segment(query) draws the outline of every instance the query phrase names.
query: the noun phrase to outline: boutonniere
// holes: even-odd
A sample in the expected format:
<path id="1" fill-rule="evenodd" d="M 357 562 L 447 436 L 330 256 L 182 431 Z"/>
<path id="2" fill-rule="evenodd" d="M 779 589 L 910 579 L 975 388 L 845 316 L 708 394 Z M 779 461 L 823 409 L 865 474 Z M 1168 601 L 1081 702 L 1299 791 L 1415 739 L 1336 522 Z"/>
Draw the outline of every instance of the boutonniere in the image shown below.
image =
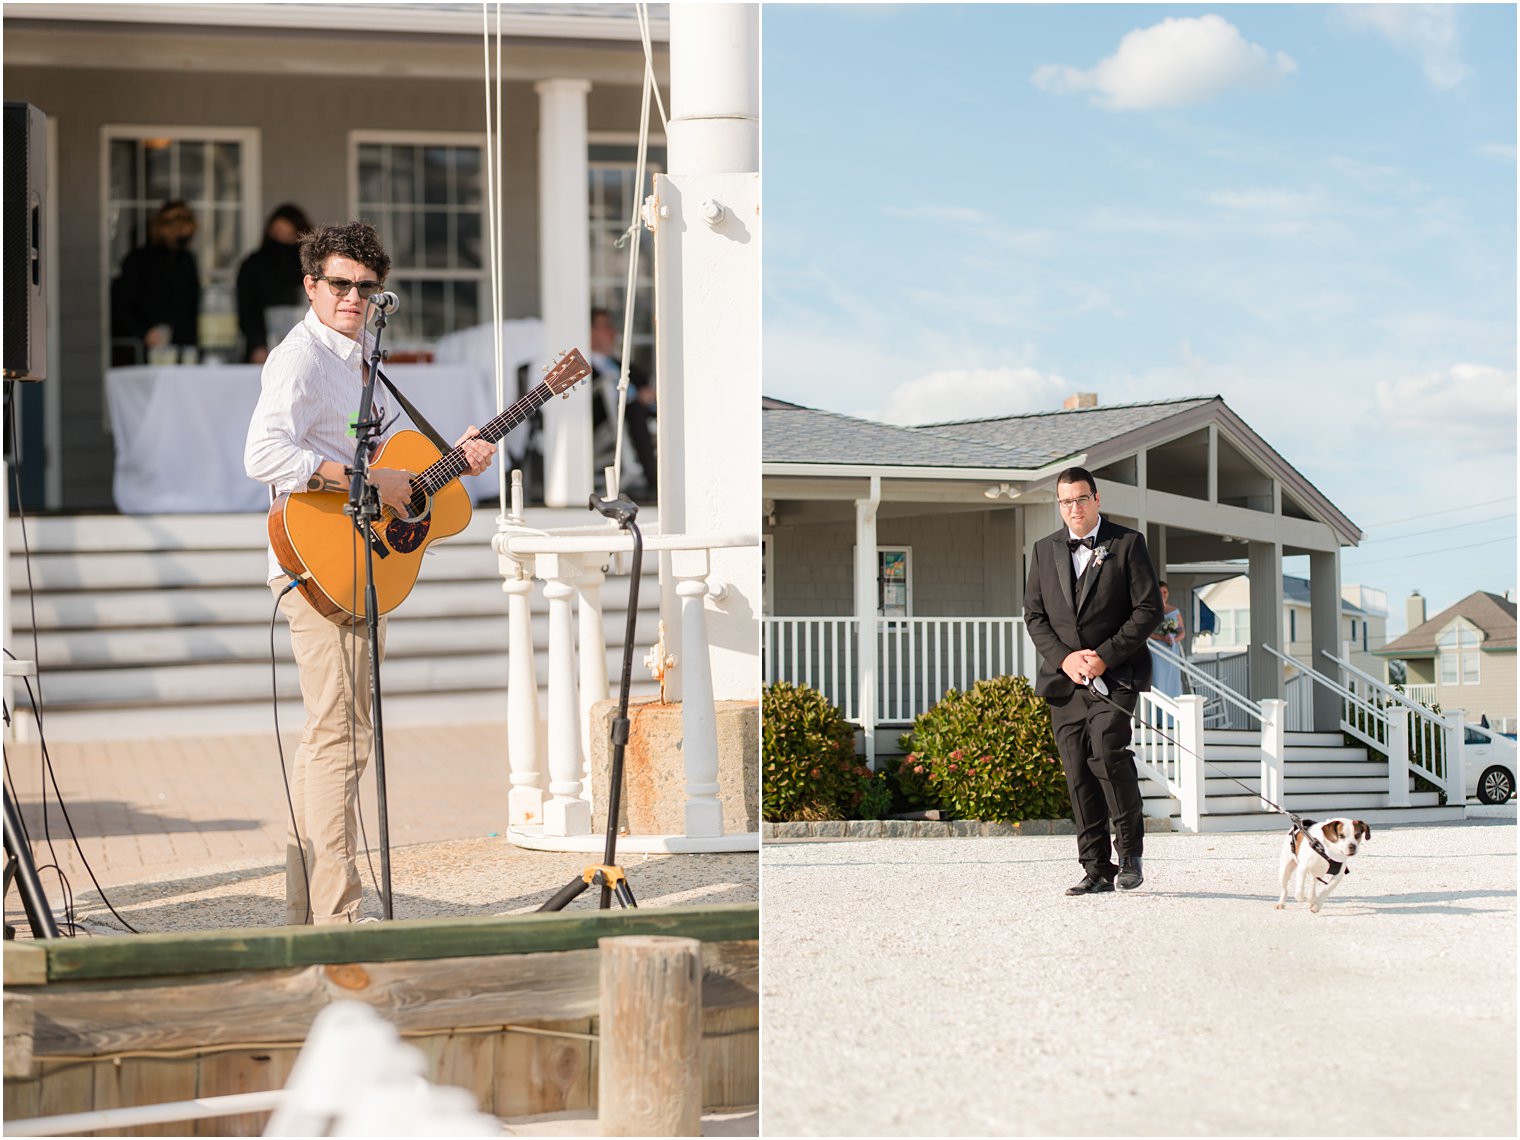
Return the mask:
<path id="1" fill-rule="evenodd" d="M 1100 567 L 1109 554 L 1109 547 L 1105 544 L 1104 546 L 1096 547 L 1093 552 L 1092 559 L 1095 567 Z"/>

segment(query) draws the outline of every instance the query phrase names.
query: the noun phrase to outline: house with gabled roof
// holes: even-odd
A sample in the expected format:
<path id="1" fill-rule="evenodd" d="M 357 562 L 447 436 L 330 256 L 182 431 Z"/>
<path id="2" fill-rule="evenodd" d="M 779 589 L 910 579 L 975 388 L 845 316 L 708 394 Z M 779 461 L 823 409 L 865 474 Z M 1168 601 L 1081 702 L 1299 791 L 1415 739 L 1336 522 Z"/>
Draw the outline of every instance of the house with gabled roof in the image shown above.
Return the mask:
<path id="1" fill-rule="evenodd" d="M 1437 702 L 1444 711 L 1462 710 L 1474 724 L 1484 717 L 1497 732 L 1514 732 L 1516 727 L 1517 683 L 1517 605 L 1513 599 L 1485 591 L 1475 591 L 1430 618 L 1425 618 L 1425 599 L 1417 593 L 1408 600 L 1410 630 L 1375 652 L 1382 657 L 1405 663 L 1406 691 L 1417 699 Z"/>
<path id="2" fill-rule="evenodd" d="M 1066 466 L 1085 465 L 1098 479 L 1103 513 L 1146 534 L 1152 557 L 1171 585 L 1173 601 L 1188 607 L 1197 587 L 1244 571 L 1264 586 L 1250 596 L 1249 698 L 1283 698 L 1284 672 L 1272 651 L 1284 647 L 1282 558 L 1307 555 L 1310 567 L 1308 637 L 1315 655 L 1341 651 L 1340 548 L 1360 542 L 1360 528 L 1217 395 L 902 427 L 767 399 L 762 411 L 767 680 L 794 679 L 817 686 L 864 729 L 868 757 L 891 746 L 898 732 L 951 687 L 964 687 L 982 676 L 1033 669 L 1033 651 L 1020 621 L 1025 578 L 1033 543 L 1060 527 L 1054 478 Z M 1316 685 L 1307 719 L 1320 731 L 1337 731 L 1341 713 L 1333 691 Z"/>

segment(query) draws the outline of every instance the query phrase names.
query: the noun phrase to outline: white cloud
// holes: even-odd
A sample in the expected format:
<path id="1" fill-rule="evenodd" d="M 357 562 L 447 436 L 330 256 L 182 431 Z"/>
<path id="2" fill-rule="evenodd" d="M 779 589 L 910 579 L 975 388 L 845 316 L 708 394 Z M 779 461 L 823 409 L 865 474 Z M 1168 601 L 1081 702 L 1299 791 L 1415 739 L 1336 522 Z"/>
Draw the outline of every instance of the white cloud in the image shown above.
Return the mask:
<path id="1" fill-rule="evenodd" d="M 1446 445 L 1471 451 L 1514 451 L 1517 402 L 1515 372 L 1485 365 L 1462 363 L 1446 369 L 1377 382 L 1376 390 L 1377 407 L 1385 422 L 1394 430 L 1436 447 Z"/>
<path id="2" fill-rule="evenodd" d="M 1127 33 L 1115 53 L 1089 70 L 1048 64 L 1037 68 L 1031 80 L 1038 88 L 1058 94 L 1092 93 L 1094 104 L 1116 110 L 1137 110 L 1194 105 L 1234 90 L 1256 90 L 1271 87 L 1296 70 L 1297 65 L 1285 52 L 1274 52 L 1246 40 L 1236 27 L 1218 15 L 1208 14 L 1199 17 L 1169 18 L 1156 25 Z"/>
<path id="3" fill-rule="evenodd" d="M 890 391 L 880 409 L 863 414 L 889 423 L 914 424 L 1011 415 L 1057 410 L 1073 388 L 1061 376 L 1045 374 L 1029 367 L 998 367 L 992 368 L 936 371 L 899 384 Z"/>
<path id="4" fill-rule="evenodd" d="M 1462 60 L 1455 11 L 1450 5 L 1413 4 L 1347 5 L 1339 10 L 1341 18 L 1351 27 L 1380 34 L 1397 50 L 1418 60 L 1428 81 L 1438 89 L 1448 90 L 1460 85 L 1470 72 Z"/>
<path id="5" fill-rule="evenodd" d="M 922 204 L 914 206 L 899 206 L 891 205 L 883 207 L 883 213 L 889 217 L 911 220 L 934 220 L 966 225 L 983 225 L 992 221 L 992 217 L 986 211 L 971 207 Z"/>
<path id="6" fill-rule="evenodd" d="M 1515 143 L 1493 143 L 1481 145 L 1475 149 L 1477 154 L 1486 157 L 1497 158 L 1514 162 L 1517 156 L 1517 149 Z"/>

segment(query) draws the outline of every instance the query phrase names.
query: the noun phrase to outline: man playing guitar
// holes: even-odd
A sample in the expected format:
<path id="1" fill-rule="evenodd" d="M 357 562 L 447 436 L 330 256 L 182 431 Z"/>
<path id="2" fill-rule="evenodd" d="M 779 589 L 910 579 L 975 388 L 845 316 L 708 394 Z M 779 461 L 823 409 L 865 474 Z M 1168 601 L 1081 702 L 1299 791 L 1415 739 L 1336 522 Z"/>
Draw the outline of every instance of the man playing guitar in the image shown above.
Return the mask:
<path id="1" fill-rule="evenodd" d="M 351 427 L 356 417 L 373 339 L 365 330 L 370 298 L 381 289 L 392 262 L 373 227 L 363 222 L 314 229 L 300 244 L 305 291 L 312 305 L 302 322 L 270 353 L 262 371 L 261 394 L 246 437 L 245 468 L 249 475 L 277 492 L 347 492 L 354 442 Z M 356 922 L 360 917 L 361 885 L 357 868 L 357 786 L 373 745 L 365 626 L 348 615 L 323 616 L 300 593 L 285 590 L 291 579 L 269 548 L 269 584 L 288 623 L 307 717 L 289 782 L 294 820 L 287 846 L 286 922 L 292 925 Z M 384 505 L 401 516 L 410 514 L 412 472 L 372 465 L 369 473 Z M 480 474 L 491 464 L 495 448 L 472 427 L 456 442 L 468 474 Z M 381 391 L 375 393 L 375 417 L 387 420 Z M 385 625 L 381 618 L 380 650 L 383 657 Z"/>

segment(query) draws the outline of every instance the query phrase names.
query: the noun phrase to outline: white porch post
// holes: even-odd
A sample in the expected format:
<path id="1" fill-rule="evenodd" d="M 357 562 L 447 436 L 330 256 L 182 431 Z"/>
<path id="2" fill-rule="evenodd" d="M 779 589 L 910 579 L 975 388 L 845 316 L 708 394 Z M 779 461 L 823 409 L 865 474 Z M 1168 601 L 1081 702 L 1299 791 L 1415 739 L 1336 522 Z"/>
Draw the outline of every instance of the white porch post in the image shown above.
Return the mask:
<path id="1" fill-rule="evenodd" d="M 1466 765 L 1465 749 L 1466 727 L 1464 710 L 1458 709 L 1452 712 L 1447 720 L 1449 739 L 1446 751 L 1447 803 L 1463 806 L 1465 814 L 1466 796 L 1465 769 Z"/>
<path id="2" fill-rule="evenodd" d="M 682 604 L 682 663 L 685 669 L 685 692 L 681 707 L 683 743 L 682 748 L 686 784 L 685 835 L 692 837 L 710 837 L 723 835 L 722 807 L 719 798 L 719 768 L 716 720 L 705 617 L 705 600 L 709 591 L 710 552 L 705 549 L 671 551 L 671 569 Z"/>
<path id="3" fill-rule="evenodd" d="M 549 664 L 548 755 L 550 800 L 544 805 L 544 830 L 546 835 L 563 836 L 585 835 L 591 831 L 590 803 L 582 797 L 584 765 L 581 752 L 572 603 L 581 569 L 578 558 L 561 554 L 539 554 L 536 565 L 537 576 L 545 580 L 544 593 L 549 609 Z"/>
<path id="4" fill-rule="evenodd" d="M 1340 670 L 1324 657 L 1322 650 L 1338 654 L 1342 649 L 1340 635 L 1341 613 L 1341 591 L 1339 553 L 1338 549 L 1310 554 L 1311 667 L 1341 679 Z M 1342 716 L 1342 698 L 1328 687 L 1316 684 L 1313 688 L 1313 729 L 1318 732 L 1339 732 Z"/>
<path id="5" fill-rule="evenodd" d="M 667 135 L 670 174 L 656 177 L 650 224 L 654 231 L 657 318 L 658 488 L 662 534 L 748 533 L 761 515 L 759 416 L 747 414 L 759 401 L 760 198 L 758 168 L 758 4 L 682 4 L 670 8 L 670 116 Z M 711 694 L 721 700 L 759 700 L 760 550 L 756 547 L 713 550 L 709 581 L 722 584 L 724 599 L 705 602 Z M 662 556 L 661 613 L 671 640 L 688 645 L 683 616 L 692 612 L 690 599 L 679 595 L 668 558 Z M 688 651 L 668 679 L 669 698 L 690 703 L 694 659 Z"/>
<path id="6" fill-rule="evenodd" d="M 858 705 L 868 767 L 874 771 L 876 717 L 878 705 L 878 621 L 877 512 L 881 495 L 880 477 L 871 476 L 869 498 L 855 501 L 856 527 L 855 543 L 854 608 L 858 630 Z"/>
<path id="7" fill-rule="evenodd" d="M 1410 711 L 1398 703 L 1388 707 L 1388 778 L 1389 782 L 1388 805 L 1397 807 L 1410 806 L 1409 746 L 1410 742 Z"/>
<path id="8" fill-rule="evenodd" d="M 540 101 L 539 140 L 539 210 L 541 303 L 546 348 L 552 353 L 588 343 L 590 296 L 589 273 L 587 97 L 591 84 L 583 79 L 549 79 L 534 84 Z M 582 384 L 565 399 L 554 399 L 544 406 L 544 501 L 547 506 L 584 506 L 592 489 L 592 436 L 589 385 Z"/>
<path id="9" fill-rule="evenodd" d="M 1260 788 L 1261 794 L 1273 804 L 1287 811 L 1288 805 L 1285 801 L 1285 735 L 1287 706 L 1285 700 L 1269 698 L 1261 701 L 1262 715 L 1262 730 Z"/>
<path id="10" fill-rule="evenodd" d="M 1179 709 L 1177 726 L 1180 749 L 1179 763 L 1183 795 L 1180 804 L 1183 829 L 1196 834 L 1202 832 L 1202 819 L 1207 814 L 1206 772 L 1204 762 L 1204 731 L 1203 698 L 1196 695 L 1184 695 L 1176 699 Z"/>
<path id="11" fill-rule="evenodd" d="M 1251 643 L 1248 653 L 1250 697 L 1257 700 L 1284 696 L 1283 665 L 1261 647 L 1264 643 L 1284 653 L 1283 626 L 1282 548 L 1280 543 L 1251 541 L 1248 548 L 1248 571 L 1250 586 L 1250 615 Z"/>

